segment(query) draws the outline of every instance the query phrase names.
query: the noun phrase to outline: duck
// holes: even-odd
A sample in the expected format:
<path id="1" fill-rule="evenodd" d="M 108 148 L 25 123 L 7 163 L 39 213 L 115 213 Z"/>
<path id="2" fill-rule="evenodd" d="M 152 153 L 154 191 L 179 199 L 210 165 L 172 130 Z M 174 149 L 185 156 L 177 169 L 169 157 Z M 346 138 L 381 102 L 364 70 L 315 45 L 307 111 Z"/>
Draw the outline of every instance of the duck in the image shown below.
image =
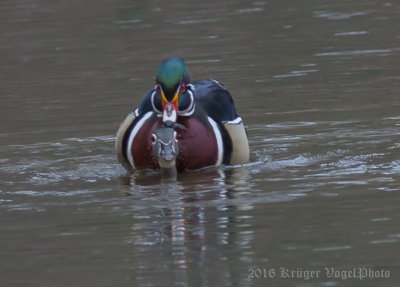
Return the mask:
<path id="1" fill-rule="evenodd" d="M 136 170 L 160 170 L 166 174 L 174 174 L 186 171 L 197 170 L 212 166 L 229 165 L 241 165 L 249 162 L 249 156 L 250 152 L 247 134 L 242 118 L 237 112 L 232 96 L 223 84 L 213 79 L 202 80 L 191 82 L 190 72 L 184 60 L 178 57 L 172 57 L 162 61 L 157 70 L 154 87 L 146 93 L 138 107 L 127 115 L 120 125 L 116 135 L 115 148 L 118 160 L 127 171 L 132 172 Z"/>

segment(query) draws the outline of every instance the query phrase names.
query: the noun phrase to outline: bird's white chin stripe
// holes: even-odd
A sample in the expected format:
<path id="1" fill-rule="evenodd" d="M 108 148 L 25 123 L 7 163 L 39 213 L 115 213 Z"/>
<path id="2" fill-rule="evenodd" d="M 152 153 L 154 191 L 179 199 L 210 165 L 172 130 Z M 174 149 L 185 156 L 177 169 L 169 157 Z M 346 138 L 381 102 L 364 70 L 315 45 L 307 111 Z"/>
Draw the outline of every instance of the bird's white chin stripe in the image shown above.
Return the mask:
<path id="1" fill-rule="evenodd" d="M 132 152 L 132 147 L 134 139 L 138 132 L 146 121 L 146 120 L 152 116 L 153 112 L 148 112 L 138 121 L 132 130 L 129 137 L 128 143 L 126 149 L 126 153 L 128 157 L 128 160 L 132 167 L 135 168 Z"/>
<path id="2" fill-rule="evenodd" d="M 215 165 L 221 165 L 223 160 L 223 154 L 224 152 L 222 135 L 219 128 L 217 123 L 210 117 L 207 117 L 209 122 L 211 125 L 213 129 L 216 139 L 217 143 L 218 151 L 217 161 L 216 161 Z"/>
<path id="3" fill-rule="evenodd" d="M 159 157 L 158 162 L 160 166 L 160 168 L 170 169 L 171 168 L 175 168 L 176 164 L 176 161 L 174 160 L 170 161 L 166 161 L 160 158 Z"/>

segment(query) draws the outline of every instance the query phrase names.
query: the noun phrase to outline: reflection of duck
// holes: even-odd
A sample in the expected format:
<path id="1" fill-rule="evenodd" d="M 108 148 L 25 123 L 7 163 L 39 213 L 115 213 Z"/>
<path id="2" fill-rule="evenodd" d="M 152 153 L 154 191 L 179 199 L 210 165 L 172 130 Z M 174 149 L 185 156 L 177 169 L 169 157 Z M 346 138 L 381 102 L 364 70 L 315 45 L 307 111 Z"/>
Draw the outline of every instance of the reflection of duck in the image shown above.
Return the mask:
<path id="1" fill-rule="evenodd" d="M 197 273 L 192 272 L 193 268 L 199 268 L 216 264 L 223 267 L 223 274 L 231 274 L 223 277 L 220 285 L 230 285 L 235 286 L 243 276 L 237 272 L 236 268 L 243 268 L 226 262 L 237 262 L 238 258 L 244 262 L 255 262 L 256 258 L 254 247 L 255 242 L 254 225 L 253 197 L 248 193 L 244 195 L 244 189 L 251 193 L 250 180 L 247 167 L 224 167 L 207 169 L 200 173 L 184 173 L 180 175 L 179 181 L 158 182 L 155 176 L 156 172 L 140 172 L 123 176 L 128 180 L 123 188 L 127 195 L 132 196 L 127 200 L 131 203 L 126 211 L 131 214 L 125 222 L 132 224 L 124 238 L 127 244 L 132 244 L 132 248 L 148 255 L 143 257 L 133 256 L 134 263 L 138 272 L 145 270 L 154 270 L 154 257 L 157 253 L 162 267 L 157 269 L 158 277 L 170 278 L 172 273 L 175 283 L 182 279 L 182 286 L 188 282 L 201 282 L 197 285 L 208 286 L 210 282 L 216 278 L 214 274 L 208 274 L 199 277 Z M 152 285 L 155 279 L 151 276 L 136 276 L 136 285 Z M 142 179 L 150 176 L 154 179 L 144 183 Z"/>
<path id="2" fill-rule="evenodd" d="M 176 158 L 176 167 L 179 173 L 185 170 L 194 170 L 208 166 L 226 164 L 241 164 L 249 162 L 249 147 L 247 137 L 241 117 L 237 113 L 232 97 L 222 84 L 214 80 L 209 79 L 191 83 L 188 69 L 184 62 L 181 58 L 168 58 L 160 64 L 157 74 L 155 87 L 146 94 L 138 109 L 134 112 L 129 114 L 121 125 L 117 133 L 116 146 L 119 161 L 129 170 L 140 169 L 155 169 L 159 168 L 158 156 L 162 153 L 152 152 L 152 136 L 155 130 L 163 126 L 167 126 L 176 130 L 173 140 L 178 140 L 179 152 Z M 153 141 L 157 140 L 153 135 Z"/>

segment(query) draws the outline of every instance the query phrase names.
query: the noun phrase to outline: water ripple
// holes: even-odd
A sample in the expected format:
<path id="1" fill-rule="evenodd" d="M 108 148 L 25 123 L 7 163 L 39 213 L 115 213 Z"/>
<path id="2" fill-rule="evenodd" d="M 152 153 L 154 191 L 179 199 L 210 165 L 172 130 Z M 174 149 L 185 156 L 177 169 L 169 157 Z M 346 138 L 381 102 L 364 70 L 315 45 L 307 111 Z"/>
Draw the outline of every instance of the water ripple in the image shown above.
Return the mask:
<path id="1" fill-rule="evenodd" d="M 360 16 L 362 16 L 370 14 L 371 12 L 364 11 L 360 11 L 348 13 L 333 12 L 319 11 L 315 11 L 314 14 L 315 17 L 320 18 L 325 18 L 331 20 L 338 20 L 349 19 L 353 17 Z"/>
<path id="2" fill-rule="evenodd" d="M 190 24 L 198 24 L 209 23 L 213 23 L 218 22 L 222 20 L 222 18 L 209 18 L 205 19 L 196 19 L 182 20 L 177 23 L 183 25 Z"/>
<path id="3" fill-rule="evenodd" d="M 254 7 L 256 8 L 251 8 L 239 9 L 237 12 L 240 14 L 248 13 L 259 12 L 264 11 L 264 8 L 260 7 Z"/>
<path id="4" fill-rule="evenodd" d="M 366 50 L 362 50 L 344 51 L 340 51 L 328 52 L 318 53 L 314 55 L 318 57 L 331 56 L 355 56 L 359 55 L 378 54 L 383 54 L 390 53 L 394 50 L 390 49 L 368 49 Z"/>
<path id="5" fill-rule="evenodd" d="M 108 181 L 116 177 L 120 176 L 123 172 L 112 153 L 114 140 L 114 136 L 101 136 L 99 137 L 75 138 L 68 138 L 55 142 L 46 142 L 24 145 L 10 145 L 8 148 L 8 154 L 13 157 L 13 160 L 6 160 L 0 167 L 0 171 L 8 175 L 6 184 L 11 188 L 15 183 L 39 186 L 53 185 L 58 183 L 71 181 L 92 183 L 98 181 Z M 29 161 L 25 159 L 30 157 Z"/>
<path id="6" fill-rule="evenodd" d="M 342 246 L 334 246 L 326 247 L 316 248 L 312 249 L 312 251 L 317 252 L 336 251 L 341 250 L 345 250 L 352 249 L 352 246 L 346 245 Z"/>
<path id="7" fill-rule="evenodd" d="M 395 189 L 396 181 L 395 177 L 400 172 L 400 161 L 391 159 L 393 155 L 399 149 L 396 145 L 398 133 L 393 130 L 394 122 L 388 122 L 384 129 L 380 123 L 375 127 L 358 120 L 348 120 L 344 121 L 306 122 L 287 122 L 273 123 L 262 126 L 249 127 L 250 132 L 253 131 L 257 135 L 251 139 L 251 144 L 257 149 L 253 153 L 257 161 L 263 163 L 254 167 L 254 172 L 274 173 L 274 181 L 282 183 L 290 181 L 293 188 L 311 188 L 315 190 L 322 186 L 330 185 L 340 189 L 352 186 L 366 186 L 368 189 L 390 191 Z"/>
<path id="8" fill-rule="evenodd" d="M 347 36 L 362 35 L 369 34 L 369 32 L 367 31 L 351 31 L 349 32 L 338 32 L 333 35 L 336 36 Z"/>

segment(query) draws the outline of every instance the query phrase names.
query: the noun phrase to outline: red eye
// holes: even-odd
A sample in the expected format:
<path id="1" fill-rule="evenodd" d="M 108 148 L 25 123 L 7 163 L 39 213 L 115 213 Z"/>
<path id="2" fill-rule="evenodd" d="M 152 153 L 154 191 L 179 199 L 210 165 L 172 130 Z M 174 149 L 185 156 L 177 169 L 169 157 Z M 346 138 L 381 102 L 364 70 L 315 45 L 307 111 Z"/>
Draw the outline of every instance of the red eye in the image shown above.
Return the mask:
<path id="1" fill-rule="evenodd" d="M 161 90 L 160 85 L 157 85 L 156 88 L 156 92 L 159 94 L 161 94 Z"/>
<path id="2" fill-rule="evenodd" d="M 186 84 L 184 83 L 182 83 L 180 89 L 180 93 L 185 93 L 186 91 Z"/>

